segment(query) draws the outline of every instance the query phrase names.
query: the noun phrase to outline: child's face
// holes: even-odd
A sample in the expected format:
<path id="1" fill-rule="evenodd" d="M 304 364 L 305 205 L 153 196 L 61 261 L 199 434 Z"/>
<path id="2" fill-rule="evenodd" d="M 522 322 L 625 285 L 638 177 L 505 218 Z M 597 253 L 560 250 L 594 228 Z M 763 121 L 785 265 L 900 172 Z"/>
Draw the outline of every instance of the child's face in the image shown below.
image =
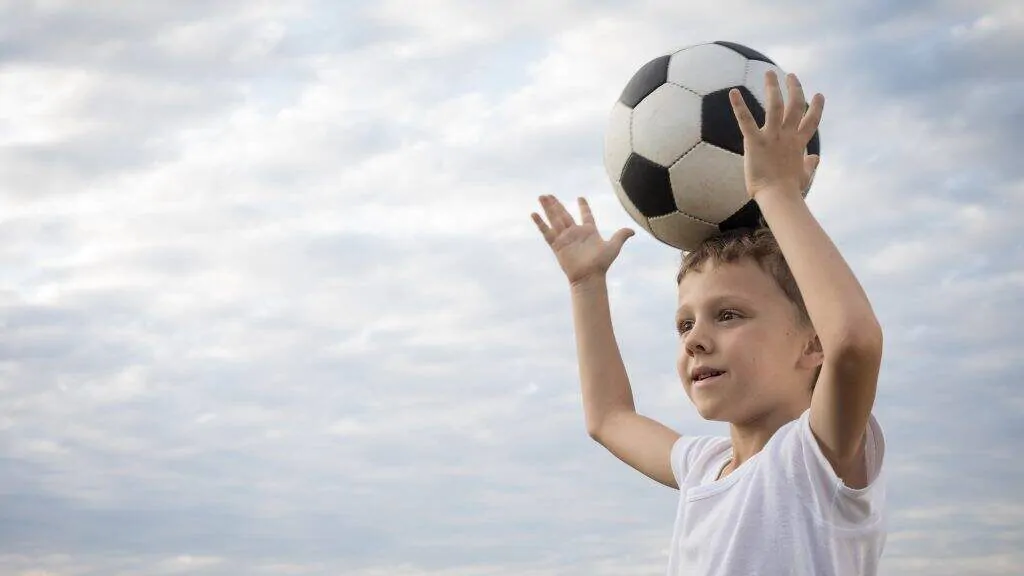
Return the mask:
<path id="1" fill-rule="evenodd" d="M 771 276 L 752 260 L 746 259 L 738 262 L 720 264 L 706 263 L 701 270 L 688 272 L 679 285 L 679 307 L 676 320 L 681 331 L 678 369 L 685 391 L 704 419 L 737 423 L 754 421 L 780 409 L 790 410 L 809 400 L 809 382 L 820 358 L 813 350 L 814 335 L 812 327 L 800 325 L 795 307 Z M 702 380 L 700 371 L 712 370 L 712 377 Z"/>

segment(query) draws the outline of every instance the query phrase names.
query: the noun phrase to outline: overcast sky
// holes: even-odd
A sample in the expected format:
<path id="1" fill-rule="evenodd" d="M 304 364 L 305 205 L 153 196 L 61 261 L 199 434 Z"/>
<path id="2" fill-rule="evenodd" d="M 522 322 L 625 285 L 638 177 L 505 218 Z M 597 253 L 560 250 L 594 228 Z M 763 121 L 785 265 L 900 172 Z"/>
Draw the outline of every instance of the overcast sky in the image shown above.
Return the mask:
<path id="1" fill-rule="evenodd" d="M 632 224 L 613 195 L 601 163 L 602 137 L 609 108 L 634 70 L 653 56 L 690 43 L 726 38 L 758 48 L 828 98 L 822 129 L 823 162 L 808 202 L 865 284 L 886 332 L 886 352 L 875 412 L 887 433 L 891 530 L 883 561 L 884 575 L 1007 575 L 1024 573 L 1024 463 L 1024 355 L 1024 162 L 1024 8 L 1012 1 L 859 2 L 608 0 L 485 2 L 466 0 L 299 1 L 179 0 L 168 2 L 0 1 L 0 575 L 41 576 L 146 574 L 383 576 L 640 575 L 664 573 L 677 495 L 628 468 L 585 436 L 565 281 L 529 218 L 540 193 L 589 197 L 603 232 Z M 642 233 L 631 239 L 611 272 L 614 319 L 640 410 L 687 434 L 726 433 L 724 425 L 702 422 L 676 380 L 673 322 L 677 254 Z"/>

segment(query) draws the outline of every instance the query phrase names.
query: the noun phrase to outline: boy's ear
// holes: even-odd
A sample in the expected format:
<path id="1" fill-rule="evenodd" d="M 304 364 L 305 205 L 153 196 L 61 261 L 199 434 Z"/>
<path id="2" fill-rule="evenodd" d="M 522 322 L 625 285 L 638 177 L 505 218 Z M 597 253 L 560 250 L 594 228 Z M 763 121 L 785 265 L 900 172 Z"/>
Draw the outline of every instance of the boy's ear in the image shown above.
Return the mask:
<path id="1" fill-rule="evenodd" d="M 810 338 L 806 343 L 801 358 L 804 365 L 809 368 L 815 368 L 821 366 L 824 361 L 824 352 L 820 340 L 816 334 L 812 333 Z"/>

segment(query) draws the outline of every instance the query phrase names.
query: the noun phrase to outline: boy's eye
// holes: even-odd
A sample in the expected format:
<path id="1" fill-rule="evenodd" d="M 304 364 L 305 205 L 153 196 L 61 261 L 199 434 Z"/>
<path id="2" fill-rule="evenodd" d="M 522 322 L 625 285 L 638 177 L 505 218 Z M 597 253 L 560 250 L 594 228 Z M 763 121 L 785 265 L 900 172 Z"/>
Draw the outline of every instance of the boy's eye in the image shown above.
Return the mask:
<path id="1" fill-rule="evenodd" d="M 720 319 L 724 321 L 735 319 L 739 318 L 740 316 L 737 312 L 730 310 L 725 310 L 720 313 Z"/>
<path id="2" fill-rule="evenodd" d="M 723 310 L 718 315 L 718 321 L 728 321 L 741 318 L 743 317 L 739 312 L 732 310 Z M 677 321 L 677 331 L 680 336 L 693 329 L 694 321 L 688 319 L 686 320 Z"/>
<path id="3" fill-rule="evenodd" d="M 685 333 L 691 329 L 694 321 L 689 320 L 685 320 L 677 323 L 677 332 L 681 335 Z"/>

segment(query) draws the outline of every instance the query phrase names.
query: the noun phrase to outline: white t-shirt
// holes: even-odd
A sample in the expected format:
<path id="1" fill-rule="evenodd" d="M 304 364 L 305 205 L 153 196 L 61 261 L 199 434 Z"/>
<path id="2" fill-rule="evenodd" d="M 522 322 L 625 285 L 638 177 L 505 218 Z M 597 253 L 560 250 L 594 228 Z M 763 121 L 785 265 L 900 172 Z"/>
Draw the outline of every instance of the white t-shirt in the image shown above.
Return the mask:
<path id="1" fill-rule="evenodd" d="M 681 492 L 669 555 L 668 576 L 738 576 L 755 575 L 875 576 L 885 542 L 885 490 L 883 473 L 884 437 L 875 416 L 870 417 L 866 453 L 869 485 L 862 490 L 845 487 L 823 455 L 811 431 L 808 409 L 797 419 L 779 428 L 763 449 L 723 479 L 715 480 L 732 455 L 729 437 L 681 436 L 670 451 L 672 468 Z"/>

